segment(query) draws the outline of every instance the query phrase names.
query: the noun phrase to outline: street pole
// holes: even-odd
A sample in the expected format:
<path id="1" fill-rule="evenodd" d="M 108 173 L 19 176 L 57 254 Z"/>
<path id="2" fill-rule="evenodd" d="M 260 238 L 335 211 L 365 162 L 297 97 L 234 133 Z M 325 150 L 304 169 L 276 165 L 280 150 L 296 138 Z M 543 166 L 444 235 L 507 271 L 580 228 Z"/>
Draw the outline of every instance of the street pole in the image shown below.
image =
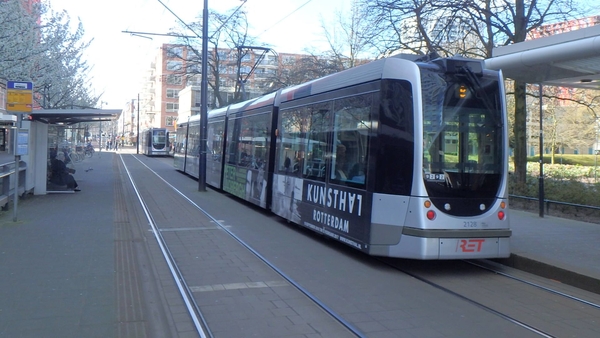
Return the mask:
<path id="1" fill-rule="evenodd" d="M 545 200 L 544 191 L 544 176 L 543 149 L 543 106 L 542 108 L 543 100 L 543 88 L 541 82 L 539 85 L 539 120 L 540 118 L 539 125 L 539 141 L 540 161 L 539 166 L 540 164 L 539 171 L 540 171 L 539 176 L 539 217 L 544 217 L 544 198 Z"/>
<path id="2" fill-rule="evenodd" d="M 207 100 L 208 84 L 207 76 L 208 68 L 208 0 L 204 0 L 202 31 L 201 82 L 201 108 L 200 131 L 199 170 L 198 191 L 206 191 L 206 152 L 207 130 L 207 118 L 208 104 Z"/>
<path id="3" fill-rule="evenodd" d="M 99 152 L 98 157 L 101 158 L 102 144 L 102 121 L 99 121 Z M 107 102 L 101 101 L 100 106 L 101 106 L 100 110 L 102 110 L 104 104 L 108 104 Z"/>
<path id="4" fill-rule="evenodd" d="M 136 144 L 137 148 L 136 150 L 136 154 L 139 154 L 139 145 L 140 141 L 139 134 L 139 129 L 140 123 L 139 118 L 140 96 L 138 92 L 137 99 L 137 139 Z"/>
<path id="5" fill-rule="evenodd" d="M 15 158 L 14 185 L 13 204 L 14 202 L 13 211 L 13 222 L 17 222 L 18 209 L 19 189 L 19 178 L 20 170 L 19 172 L 20 157 L 18 147 L 18 141 L 22 118 L 22 114 L 16 114 L 17 116 L 16 128 L 13 130 L 15 131 L 14 136 L 14 154 Z"/>

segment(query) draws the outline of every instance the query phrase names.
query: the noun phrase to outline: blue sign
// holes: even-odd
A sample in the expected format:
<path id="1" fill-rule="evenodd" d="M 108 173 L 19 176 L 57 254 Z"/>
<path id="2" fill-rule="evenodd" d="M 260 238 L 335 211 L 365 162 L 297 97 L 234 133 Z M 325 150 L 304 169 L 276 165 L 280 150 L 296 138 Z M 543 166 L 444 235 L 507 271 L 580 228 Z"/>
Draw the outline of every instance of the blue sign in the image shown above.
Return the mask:
<path id="1" fill-rule="evenodd" d="M 33 83 L 31 82 L 11 81 L 7 81 L 7 89 L 29 90 L 31 90 L 33 89 Z"/>

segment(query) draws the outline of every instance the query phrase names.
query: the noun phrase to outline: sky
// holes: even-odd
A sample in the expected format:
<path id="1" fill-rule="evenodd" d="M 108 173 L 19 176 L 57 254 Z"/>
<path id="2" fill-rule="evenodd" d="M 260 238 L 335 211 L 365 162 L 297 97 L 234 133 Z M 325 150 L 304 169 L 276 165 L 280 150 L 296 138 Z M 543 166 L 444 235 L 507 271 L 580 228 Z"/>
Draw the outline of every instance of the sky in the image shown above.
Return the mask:
<path id="1" fill-rule="evenodd" d="M 102 95 L 98 108 L 111 109 L 123 109 L 131 99 L 135 99 L 142 86 L 143 76 L 158 52 L 160 45 L 170 42 L 168 37 L 152 36 L 152 39 L 133 36 L 122 31 L 168 34 L 170 28 L 178 26 L 179 21 L 171 12 L 187 23 L 197 21 L 201 16 L 205 0 L 110 0 L 96 1 L 70 0 L 49 0 L 51 8 L 55 11 L 65 10 L 69 15 L 73 24 L 80 20 L 85 31 L 85 40 L 94 39 L 84 55 L 91 69 L 91 85 L 94 95 Z M 321 22 L 331 22 L 335 20 L 335 13 L 350 10 L 351 0 L 285 0 L 281 1 L 265 0 L 249 0 L 245 2 L 238 0 L 208 0 L 208 8 L 223 13 L 241 6 L 247 12 L 250 35 L 255 36 L 279 53 L 301 53 L 307 49 L 324 50 L 325 44 Z"/>

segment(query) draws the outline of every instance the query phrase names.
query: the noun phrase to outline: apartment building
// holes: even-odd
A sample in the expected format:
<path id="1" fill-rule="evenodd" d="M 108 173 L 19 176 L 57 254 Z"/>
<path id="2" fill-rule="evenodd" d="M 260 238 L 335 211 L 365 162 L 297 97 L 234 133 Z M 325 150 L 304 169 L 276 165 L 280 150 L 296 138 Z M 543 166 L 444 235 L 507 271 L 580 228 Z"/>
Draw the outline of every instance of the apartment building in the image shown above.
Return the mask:
<path id="1" fill-rule="evenodd" d="M 571 20 L 550 24 L 544 25 L 535 30 L 531 31 L 528 37 L 528 40 L 531 40 L 547 36 L 549 36 L 567 32 L 576 30 L 578 29 L 591 27 L 600 24 L 600 16 L 591 16 L 588 17 Z"/>
<path id="2" fill-rule="evenodd" d="M 140 112 L 140 124 L 142 128 L 153 127 L 164 127 L 173 132 L 176 128 L 177 119 L 181 121 L 192 115 L 200 113 L 201 60 L 198 54 L 185 45 L 169 44 L 163 44 L 157 54 L 156 59 L 148 71 L 144 87 L 140 94 L 139 106 Z M 217 82 L 216 77 L 218 75 L 218 91 L 217 95 L 211 85 L 208 89 L 208 103 L 209 109 L 256 97 L 278 88 L 272 79 L 303 56 L 298 54 L 281 54 L 277 55 L 264 48 L 248 48 L 241 50 L 224 48 L 210 51 L 212 60 L 219 60 L 211 64 L 218 65 L 218 72 L 212 72 L 209 67 L 209 82 L 213 84 Z M 132 115 L 137 115 L 137 105 L 133 104 L 131 108 Z M 242 58 L 238 59 L 241 52 Z"/>

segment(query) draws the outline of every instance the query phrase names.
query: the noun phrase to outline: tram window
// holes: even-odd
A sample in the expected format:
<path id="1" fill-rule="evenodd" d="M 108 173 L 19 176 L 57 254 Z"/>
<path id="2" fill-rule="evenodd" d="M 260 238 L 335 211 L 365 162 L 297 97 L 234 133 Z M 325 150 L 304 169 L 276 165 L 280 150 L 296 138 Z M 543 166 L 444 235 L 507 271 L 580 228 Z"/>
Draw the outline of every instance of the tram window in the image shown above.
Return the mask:
<path id="1" fill-rule="evenodd" d="M 226 162 L 233 165 L 237 164 L 237 157 L 238 139 L 235 135 L 239 134 L 239 128 L 240 126 L 239 119 L 231 119 L 228 121 L 227 130 L 228 130 L 226 144 L 227 144 L 226 157 Z"/>
<path id="2" fill-rule="evenodd" d="M 302 122 L 305 121 L 307 115 L 305 106 L 284 111 L 281 113 L 279 133 L 279 148 L 277 165 L 279 172 L 289 175 L 298 176 L 301 174 L 306 150 L 306 139 L 305 137 L 307 124 Z"/>
<path id="3" fill-rule="evenodd" d="M 255 169 L 266 168 L 266 164 L 269 142 L 269 126 L 270 128 L 269 114 L 257 114 L 250 116 L 230 120 L 228 127 L 232 131 L 228 136 L 228 143 L 229 145 L 227 155 L 228 163 L 237 165 L 243 167 L 249 167 Z"/>
<path id="4" fill-rule="evenodd" d="M 220 161 L 223 150 L 222 147 L 223 143 L 224 127 L 224 122 L 220 121 L 208 124 L 207 139 L 207 149 L 208 159 L 215 161 Z"/>
<path id="5" fill-rule="evenodd" d="M 156 130 L 158 131 L 154 131 L 154 132 L 151 137 L 152 137 L 152 143 L 155 145 L 161 145 L 164 147 L 167 141 L 167 135 L 166 131 L 162 130 Z"/>
<path id="6" fill-rule="evenodd" d="M 326 161 L 328 138 L 330 127 L 331 103 L 322 103 L 309 106 L 307 109 L 306 127 L 307 133 L 306 158 L 304 169 L 303 176 L 323 181 L 325 180 L 326 166 Z"/>
<path id="7" fill-rule="evenodd" d="M 189 129 L 187 141 L 187 151 L 188 155 L 195 156 L 199 156 L 199 141 L 200 125 L 198 124 L 190 124 Z"/>
<path id="8" fill-rule="evenodd" d="M 279 142 L 277 164 L 277 169 L 282 173 L 289 175 L 298 176 L 323 181 L 325 180 L 325 172 L 326 163 L 325 158 L 327 146 L 327 138 L 329 127 L 329 119 L 331 107 L 331 103 L 320 103 L 281 111 L 281 115 L 279 133 Z"/>
<path id="9" fill-rule="evenodd" d="M 376 178 L 374 188 L 376 192 L 391 194 L 410 194 L 413 172 L 414 135 L 412 86 L 408 81 L 398 80 L 383 80 L 382 87 L 379 114 L 377 144 L 374 148 L 377 152 L 375 165 L 376 171 L 372 176 Z"/>
<path id="10" fill-rule="evenodd" d="M 373 94 L 365 94 L 334 101 L 334 112 L 333 155 L 330 176 L 330 180 L 340 183 L 350 183 L 353 185 L 364 185 L 366 176 L 368 140 L 372 132 L 371 111 L 373 100 Z"/>

